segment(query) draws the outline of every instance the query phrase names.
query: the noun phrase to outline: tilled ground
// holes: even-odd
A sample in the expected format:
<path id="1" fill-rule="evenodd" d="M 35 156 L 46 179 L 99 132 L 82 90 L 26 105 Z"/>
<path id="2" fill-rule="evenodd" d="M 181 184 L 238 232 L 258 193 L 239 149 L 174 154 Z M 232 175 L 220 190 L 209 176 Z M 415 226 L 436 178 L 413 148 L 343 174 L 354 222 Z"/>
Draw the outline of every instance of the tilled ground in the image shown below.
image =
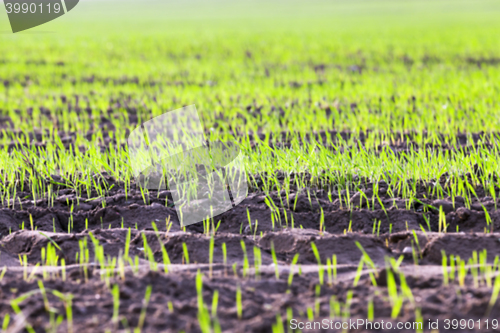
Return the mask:
<path id="1" fill-rule="evenodd" d="M 351 193 L 349 201 L 342 192 L 328 196 L 324 190 L 311 190 L 309 194 L 293 191 L 287 198 L 285 193 L 271 192 L 270 197 L 280 209 L 273 216 L 262 191 L 254 188 L 247 198 L 235 208 L 212 219 L 209 228 L 217 228 L 211 256 L 211 240 L 207 226 L 200 223 L 180 229 L 169 191 L 151 192 L 145 198 L 132 188 L 126 195 L 118 184 L 102 199 L 78 198 L 73 190 L 61 189 L 53 205 L 42 199 L 34 200 L 20 191 L 14 205 L 0 209 L 1 254 L 0 267 L 5 266 L 0 284 L 1 292 L 0 315 L 11 314 L 7 332 L 28 330 L 49 331 L 58 324 L 57 315 L 63 320 L 55 331 L 92 332 L 123 331 L 140 327 L 147 332 L 198 332 L 203 318 L 197 291 L 196 276 L 202 274 L 204 305 L 211 317 L 210 327 L 220 326 L 224 332 L 266 332 L 281 331 L 280 321 L 286 331 L 292 331 L 289 319 L 305 322 L 328 320 L 340 323 L 372 318 L 373 322 L 386 322 L 383 331 L 416 331 L 396 328 L 397 322 L 423 321 L 425 330 L 429 330 L 429 322 L 439 321 L 439 330 L 446 330 L 446 320 L 466 319 L 471 331 L 495 331 L 492 321 L 500 316 L 500 306 L 490 304 L 500 249 L 500 217 L 493 199 L 477 188 L 477 198 L 467 205 L 463 199 L 420 199 L 418 203 L 390 197 L 387 191 L 380 190 L 381 200 L 373 199 L 369 190 L 364 191 L 368 201 L 358 192 Z M 472 268 L 461 281 L 458 277 L 458 268 L 448 266 L 448 274 L 443 274 L 443 254 L 460 256 L 463 261 L 474 260 L 482 250 L 488 251 L 481 264 L 493 265 L 494 269 Z M 395 317 L 393 311 L 398 299 L 392 295 L 388 275 L 393 275 L 396 285 L 402 286 L 402 273 L 412 295 L 401 296 L 402 306 Z M 46 264 L 50 246 L 58 256 L 58 266 Z M 378 327 L 349 324 L 348 331 L 372 331 Z M 97 242 L 107 259 L 104 264 L 95 252 Z M 86 238 L 88 260 L 82 261 L 82 247 Z M 112 294 L 114 284 L 118 286 L 119 302 Z M 162 248 L 167 252 L 170 263 L 166 267 Z M 399 266 L 390 268 L 390 257 L 399 262 Z M 151 296 L 145 298 L 147 287 L 151 286 Z M 318 251 L 320 266 L 314 248 Z M 214 294 L 219 296 L 214 304 Z M 396 294 L 403 295 L 403 288 Z"/>

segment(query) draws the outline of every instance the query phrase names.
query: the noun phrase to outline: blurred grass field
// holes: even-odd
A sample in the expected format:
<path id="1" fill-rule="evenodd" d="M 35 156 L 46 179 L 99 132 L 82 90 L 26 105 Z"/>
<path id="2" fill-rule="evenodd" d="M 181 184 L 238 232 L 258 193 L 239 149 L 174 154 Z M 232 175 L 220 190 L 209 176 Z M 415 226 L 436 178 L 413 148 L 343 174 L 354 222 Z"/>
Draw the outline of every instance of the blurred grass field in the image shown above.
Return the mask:
<path id="1" fill-rule="evenodd" d="M 21 151 L 31 159 L 34 167 L 42 174 L 59 174 L 78 178 L 88 173 L 106 171 L 121 179 L 129 180 L 130 174 L 126 152 L 118 147 L 125 142 L 127 132 L 140 122 L 183 105 L 196 104 L 208 132 L 215 137 L 237 135 L 248 156 L 249 172 L 278 171 L 292 172 L 307 171 L 319 176 L 324 171 L 356 172 L 360 175 L 381 178 L 389 171 L 398 175 L 397 180 L 438 178 L 443 172 L 458 173 L 468 171 L 477 159 L 489 173 L 500 170 L 495 133 L 499 125 L 500 61 L 500 20 L 500 3 L 493 1 L 387 1 L 218 2 L 81 1 L 76 9 L 59 19 L 28 31 L 15 34 L 10 33 L 5 11 L 1 13 L 0 106 L 2 120 L 2 178 L 8 183 L 28 171 Z M 269 149 L 267 137 L 257 149 L 252 149 L 247 133 L 298 132 L 289 139 L 320 130 L 359 132 L 368 130 L 378 133 L 369 137 L 362 148 L 353 141 L 332 143 L 335 149 L 326 149 L 321 142 L 298 143 L 291 148 Z M 475 152 L 437 152 L 429 156 L 429 149 L 408 153 L 405 160 L 386 151 L 374 155 L 370 149 L 402 138 L 401 133 L 418 133 L 414 141 L 423 147 L 427 144 L 454 144 L 458 132 L 479 133 L 484 131 L 489 137 L 483 141 L 493 142 L 493 148 L 479 147 Z M 103 128 L 95 129 L 105 115 L 113 127 L 112 145 L 102 154 L 97 147 Z M 57 140 L 58 133 L 75 133 L 75 147 L 87 147 L 85 151 L 55 153 L 62 145 Z M 48 131 L 41 139 L 47 146 L 42 152 L 26 134 Z M 26 143 L 26 147 L 7 150 L 15 142 Z M 127 110 L 137 113 L 137 121 L 130 121 Z M 339 154 L 341 148 L 350 149 L 354 154 Z M 77 106 L 90 111 L 79 112 Z M 91 130 L 92 138 L 84 137 Z"/>
<path id="2" fill-rule="evenodd" d="M 284 332 L 283 319 L 360 319 L 427 323 L 459 319 L 462 329 L 490 322 L 497 329 L 500 259 L 498 198 L 500 194 L 500 2 L 487 0 L 313 1 L 113 1 L 83 0 L 75 9 L 53 22 L 12 35 L 6 13 L 0 9 L 0 240 L 3 268 L 0 272 L 2 330 L 55 330 L 66 320 L 67 332 L 134 331 L 208 332 L 263 331 Z M 211 209 L 203 224 L 182 226 L 173 198 L 182 192 L 169 185 L 183 177 L 165 172 L 171 165 L 191 167 L 192 174 L 200 173 L 198 162 L 210 160 L 218 150 L 228 164 L 239 152 L 235 149 L 226 155 L 213 144 L 210 158 L 192 153 L 194 163 L 186 163 L 185 154 L 172 155 L 171 163 L 149 165 L 156 182 L 168 181 L 169 191 L 146 190 L 134 176 L 126 137 L 144 121 L 194 103 L 201 117 L 207 138 L 237 143 L 243 150 L 250 195 L 226 213 L 212 214 L 225 203 L 217 203 L 212 186 L 185 185 L 183 191 Z M 230 182 L 232 202 L 243 197 Z M 143 161 L 155 160 L 151 149 L 142 155 Z M 156 146 L 139 134 L 137 142 Z"/>
<path id="3" fill-rule="evenodd" d="M 146 83 L 153 81 L 169 87 L 160 93 L 168 108 L 194 103 L 206 114 L 240 108 L 250 104 L 283 106 L 297 100 L 290 112 L 293 122 L 282 127 L 306 130 L 326 128 L 303 113 L 311 110 L 305 101 L 311 99 L 312 104 L 321 103 L 359 104 L 359 116 L 339 119 L 334 128 L 351 130 L 366 129 L 398 130 L 409 129 L 436 129 L 442 132 L 494 130 L 498 124 L 494 106 L 498 92 L 498 66 L 500 62 L 498 39 L 500 25 L 497 21 L 500 5 L 494 2 L 411 1 L 299 2 L 237 2 L 187 3 L 82 1 L 75 12 L 47 24 L 19 34 L 10 34 L 5 12 L 0 25 L 2 45 L 0 76 L 4 82 L 9 80 L 8 94 L 5 86 L 1 88 L 0 106 L 4 113 L 20 108 L 44 106 L 54 110 L 60 107 L 51 100 L 53 96 L 78 94 L 89 98 L 89 102 L 97 108 L 107 106 L 109 99 L 121 93 L 131 94 L 137 102 L 146 95 L 158 92 L 158 85 L 150 88 Z M 400 121 L 388 122 L 388 116 L 398 117 L 403 116 L 407 98 L 416 97 L 423 117 L 408 118 L 403 125 Z M 364 112 L 381 98 L 385 101 L 396 95 L 402 105 L 384 107 L 380 115 L 370 117 Z M 102 84 L 101 78 L 119 79 L 125 77 L 137 78 L 140 83 Z M 250 124 L 268 132 L 276 129 L 276 120 L 272 122 Z M 480 113 L 468 118 L 467 109 L 474 106 Z M 21 130 L 31 130 L 35 123 L 22 122 Z M 441 108 L 448 98 L 452 102 L 446 112 Z M 184 82 L 184 87 L 176 87 L 174 83 Z M 216 96 L 225 106 L 219 105 Z"/>
<path id="4" fill-rule="evenodd" d="M 111 1 L 83 0 L 75 9 L 53 22 L 12 35 L 6 13 L 0 9 L 0 240 L 3 268 L 0 272 L 2 330 L 55 330 L 65 319 L 68 332 L 75 331 L 133 331 L 156 332 L 161 330 L 207 332 L 264 331 L 285 332 L 282 322 L 296 316 L 312 321 L 327 316 L 340 320 L 365 318 L 428 323 L 446 318 L 482 324 L 498 326 L 499 254 L 500 140 L 500 1 L 359 1 Z M 150 118 L 195 103 L 208 138 L 237 142 L 243 151 L 250 195 L 226 213 L 214 215 L 213 186 L 184 186 L 188 201 L 201 193 L 211 214 L 199 224 L 182 227 L 173 198 L 181 192 L 169 186 L 183 177 L 154 174 L 154 181 L 168 181 L 169 191 L 145 190 L 135 178 L 126 143 L 131 131 Z M 183 159 L 170 164 L 199 168 Z M 233 203 L 237 191 L 230 182 Z M 225 155 L 231 161 L 237 153 Z"/>

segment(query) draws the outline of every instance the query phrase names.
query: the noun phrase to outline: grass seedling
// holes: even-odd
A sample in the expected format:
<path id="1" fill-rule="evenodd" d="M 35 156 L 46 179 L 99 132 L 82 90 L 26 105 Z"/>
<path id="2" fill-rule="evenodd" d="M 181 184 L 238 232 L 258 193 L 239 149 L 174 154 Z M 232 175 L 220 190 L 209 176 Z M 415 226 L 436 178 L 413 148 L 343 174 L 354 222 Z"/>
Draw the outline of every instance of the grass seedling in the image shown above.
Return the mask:
<path id="1" fill-rule="evenodd" d="M 125 241 L 124 255 L 124 259 L 127 260 L 129 259 L 130 241 L 131 241 L 131 230 L 129 226 Z"/>
<path id="2" fill-rule="evenodd" d="M 329 317 L 332 319 L 339 318 L 341 317 L 341 305 L 339 301 L 337 301 L 337 299 L 335 295 L 332 295 L 330 298 L 329 304 L 330 308 L 330 313 Z"/>
<path id="3" fill-rule="evenodd" d="M 250 214 L 248 207 L 247 210 L 247 215 L 250 231 L 252 233 L 253 233 L 252 230 L 252 226 Z"/>
<path id="4" fill-rule="evenodd" d="M 210 328 L 211 324 L 210 316 L 205 306 L 203 299 L 203 282 L 202 275 L 198 269 L 196 277 L 197 302 L 198 306 L 198 320 L 200 328 L 203 333 L 209 333 L 211 332 Z"/>
<path id="5" fill-rule="evenodd" d="M 148 285 L 146 288 L 145 294 L 140 314 L 138 325 L 134 330 L 134 333 L 139 333 L 141 332 L 145 322 L 147 306 L 148 306 L 152 291 L 152 286 Z"/>
<path id="6" fill-rule="evenodd" d="M 324 272 L 323 267 L 321 263 L 321 259 L 319 253 L 319 252 L 314 242 L 311 242 L 311 247 L 314 254 L 318 263 L 318 274 L 320 285 L 323 285 Z"/>
<path id="7" fill-rule="evenodd" d="M 225 275 L 227 275 L 227 269 L 226 271 L 227 261 L 227 251 L 226 244 L 224 241 L 222 244 L 223 260 Z"/>
<path id="8" fill-rule="evenodd" d="M 237 263 L 235 263 L 237 262 L 233 263 L 232 267 L 233 273 L 235 278 L 238 278 L 237 269 Z"/>
<path id="9" fill-rule="evenodd" d="M 356 282 L 355 286 L 359 280 L 363 266 L 364 262 L 365 263 L 373 270 L 368 272 L 373 285 L 377 287 L 376 278 L 377 277 L 378 277 L 377 267 L 362 246 L 357 240 L 355 243 L 358 248 L 359 248 L 363 255 L 358 266 L 358 271 L 355 278 L 354 282 Z"/>
<path id="10" fill-rule="evenodd" d="M 105 280 L 107 286 L 109 287 L 109 276 L 111 272 L 111 271 L 108 267 L 104 253 L 104 249 L 103 246 L 99 245 L 99 241 L 95 238 L 91 231 L 89 234 L 94 246 L 95 262 L 96 260 L 99 264 L 101 269 L 105 271 L 106 273 L 101 275 L 101 279 Z"/>
<path id="11" fill-rule="evenodd" d="M 183 262 L 184 260 L 186 264 L 190 264 L 189 255 L 188 249 L 186 243 L 184 242 L 182 243 L 183 251 Z"/>
<path id="12" fill-rule="evenodd" d="M 486 282 L 487 279 L 487 266 L 488 268 L 487 259 L 487 250 L 485 249 L 480 252 L 479 253 L 479 264 L 480 276 L 482 276 Z"/>
<path id="13" fill-rule="evenodd" d="M 416 230 L 412 230 L 412 231 L 416 245 L 417 245 L 418 251 L 419 254 L 421 259 L 422 259 L 422 252 L 419 244 L 418 237 L 415 231 Z"/>
<path id="14" fill-rule="evenodd" d="M 20 264 L 23 268 L 23 279 L 26 281 L 28 278 L 28 272 L 27 268 L 28 264 L 27 259 L 27 255 L 22 255 L 24 256 L 19 255 L 19 258 Z"/>
<path id="15" fill-rule="evenodd" d="M 406 281 L 405 275 L 401 272 L 400 273 L 400 283 L 402 295 L 407 298 L 414 307 L 415 305 L 415 301 L 412 293 L 411 290 Z"/>
<path id="16" fill-rule="evenodd" d="M 52 290 L 52 293 L 57 297 L 63 301 L 64 306 L 66 310 L 67 328 L 67 332 L 72 333 L 73 331 L 73 320 L 72 301 L 73 295 L 71 294 L 64 294 L 56 290 Z"/>
<path id="17" fill-rule="evenodd" d="M 62 279 L 64 281 L 66 281 L 66 268 L 65 259 L 63 258 L 61 259 L 61 263 Z"/>
<path id="18" fill-rule="evenodd" d="M 362 272 L 364 264 L 364 257 L 363 255 L 360 259 L 356 273 L 355 277 L 353 281 L 353 286 L 357 286 L 358 283 L 361 277 Z"/>
<path id="19" fill-rule="evenodd" d="M 275 275 L 277 280 L 279 280 L 279 268 L 276 254 L 275 251 L 274 244 L 271 240 L 271 252 L 274 265 L 275 271 Z"/>
<path id="20" fill-rule="evenodd" d="M 493 288 L 492 293 L 488 306 L 485 316 L 487 319 L 490 315 L 491 311 L 496 303 L 498 296 L 500 292 L 500 274 L 496 276 L 496 277 L 493 284 Z"/>
<path id="21" fill-rule="evenodd" d="M 125 279 L 125 261 L 121 255 L 119 255 L 118 260 L 118 271 L 123 282 Z"/>
<path id="22" fill-rule="evenodd" d="M 348 290 L 346 296 L 346 300 L 344 306 L 344 311 L 343 309 L 342 317 L 344 321 L 350 318 L 350 308 L 352 300 L 353 292 L 352 290 Z"/>
<path id="23" fill-rule="evenodd" d="M 153 251 L 152 250 L 148 244 L 147 240 L 146 235 L 145 233 L 142 233 L 143 243 L 144 251 L 144 255 L 148 260 L 150 265 L 150 269 L 154 271 L 157 271 L 157 264 L 155 260 Z"/>
<path id="24" fill-rule="evenodd" d="M 422 216 L 424 219 L 427 225 L 428 229 L 429 232 L 433 231 L 431 230 L 430 221 L 426 214 L 422 214 Z"/>
<path id="25" fill-rule="evenodd" d="M 43 298 L 45 311 L 49 312 L 49 325 L 51 329 L 50 331 L 55 333 L 57 331 L 57 327 L 59 326 L 63 319 L 61 315 L 56 322 L 55 315 L 57 313 L 57 309 L 52 308 L 47 297 L 46 290 L 41 280 L 38 280 L 38 286 Z"/>
<path id="26" fill-rule="evenodd" d="M 4 317 L 2 324 L 2 331 L 7 331 L 10 321 L 10 315 L 7 313 Z"/>
<path id="27" fill-rule="evenodd" d="M 446 216 L 442 208 L 442 206 L 440 206 L 439 209 L 439 232 L 440 234 L 443 230 L 445 234 L 446 233 L 447 227 L 446 220 Z"/>
<path id="28" fill-rule="evenodd" d="M 272 333 L 285 333 L 285 330 L 281 317 L 280 313 L 276 314 L 276 323 L 272 325 L 271 330 L 272 328 Z"/>
<path id="29" fill-rule="evenodd" d="M 26 319 L 22 311 L 18 305 L 26 299 L 37 293 L 39 291 L 34 290 L 29 292 L 28 292 L 10 301 L 10 304 L 14 311 L 17 317 L 18 316 L 19 316 L 24 319 L 21 321 L 25 324 L 24 325 L 29 333 L 35 333 L 35 331 L 32 326 Z"/>
<path id="30" fill-rule="evenodd" d="M 475 288 L 479 287 L 479 278 L 478 269 L 477 265 L 478 265 L 477 255 L 477 251 L 473 251 L 472 254 L 472 258 L 470 258 L 468 262 L 469 264 L 471 273 L 473 277 L 473 281 L 474 285 Z"/>
<path id="31" fill-rule="evenodd" d="M 243 278 L 245 278 L 247 273 L 247 271 L 249 268 L 249 263 L 247 255 L 245 243 L 242 239 L 240 242 L 243 254 L 243 266 L 242 270 Z"/>
<path id="32" fill-rule="evenodd" d="M 388 269 L 386 270 L 387 274 L 387 287 L 390 300 L 392 308 L 391 317 L 392 319 L 396 319 L 402 307 L 404 301 L 403 297 L 399 296 L 396 283 L 395 280 L 392 270 Z"/>
<path id="33" fill-rule="evenodd" d="M 423 327 L 424 329 L 424 321 L 423 317 L 421 313 L 421 309 L 419 308 L 415 308 L 415 322 L 417 325 L 416 332 L 418 333 L 422 333 L 424 332 Z"/>
<path id="34" fill-rule="evenodd" d="M 419 265 L 418 264 L 418 258 L 417 251 L 415 249 L 414 242 L 412 239 L 411 244 L 412 256 L 414 263 L 415 266 Z"/>
<path id="35" fill-rule="evenodd" d="M 326 265 L 327 269 L 328 283 L 329 286 L 333 285 L 333 280 L 332 265 L 331 261 L 328 257 L 327 259 Z"/>
<path id="36" fill-rule="evenodd" d="M 324 221 L 324 212 L 322 207 L 320 207 L 321 213 L 320 218 L 320 222 L 319 231 L 321 235 L 323 235 Z"/>
<path id="37" fill-rule="evenodd" d="M 170 217 L 169 215 L 166 219 L 166 234 L 167 236 L 171 228 L 173 223 L 170 221 Z"/>
<path id="38" fill-rule="evenodd" d="M 168 270 L 171 263 L 168 253 L 162 241 L 156 225 L 153 221 L 152 223 L 152 226 L 154 230 L 157 237 L 158 242 L 160 245 L 162 253 L 162 257 L 163 261 L 164 269 L 165 274 L 168 274 Z M 130 234 L 130 230 L 129 228 L 129 232 Z"/>
<path id="39" fill-rule="evenodd" d="M 258 229 L 258 220 L 256 220 L 255 223 L 255 227 L 254 231 L 253 238 L 255 241 L 257 231 Z M 293 216 L 292 214 L 292 218 L 293 220 Z"/>
<path id="40" fill-rule="evenodd" d="M 212 303 L 211 314 L 213 318 L 215 318 L 217 314 L 218 302 L 219 294 L 218 290 L 215 290 L 213 294 Z"/>
<path id="41" fill-rule="evenodd" d="M 367 312 L 367 317 L 368 321 L 373 321 L 374 319 L 374 308 L 373 299 L 369 299 L 368 303 Z"/>
<path id="42" fill-rule="evenodd" d="M 287 317 L 286 315 L 287 321 L 288 322 L 290 322 L 291 319 L 292 321 L 293 317 L 293 309 L 291 307 L 287 307 L 286 311 Z"/>
<path id="43" fill-rule="evenodd" d="M 260 278 L 260 268 L 262 263 L 261 258 L 261 251 L 259 247 L 254 246 L 253 248 L 254 256 L 255 277 L 258 281 Z"/>
<path id="44" fill-rule="evenodd" d="M 467 275 L 468 269 L 465 264 L 465 260 L 460 260 L 460 257 L 456 257 L 458 269 L 458 278 L 459 286 L 462 287 L 465 285 L 465 279 Z"/>
<path id="45" fill-rule="evenodd" d="M 293 281 L 294 272 L 294 268 L 298 261 L 299 257 L 299 253 L 296 253 L 293 258 L 291 263 L 289 276 L 288 277 L 288 284 L 290 287 Z"/>
<path id="46" fill-rule="evenodd" d="M 119 314 L 120 299 L 119 298 L 119 288 L 118 284 L 114 284 L 111 293 L 112 293 L 113 301 L 113 312 L 112 321 L 116 328 L 117 329 L 118 328 Z"/>
<path id="47" fill-rule="evenodd" d="M 213 234 L 210 238 L 209 247 L 209 277 L 212 278 L 212 269 L 213 261 L 214 243 L 214 237 Z"/>
<path id="48" fill-rule="evenodd" d="M 2 281 L 7 270 L 7 268 L 5 265 L 2 269 L 2 271 L 0 273 L 0 281 Z"/>
<path id="49" fill-rule="evenodd" d="M 80 248 L 79 256 L 79 262 L 82 267 L 84 273 L 84 277 L 86 282 L 88 281 L 88 269 L 87 265 L 88 265 L 90 259 L 88 246 L 87 245 L 87 239 L 86 236 L 83 240 L 79 240 L 79 250 Z"/>
<path id="50" fill-rule="evenodd" d="M 333 276 L 334 282 L 337 282 L 337 258 L 336 254 L 333 254 L 332 257 L 332 266 Z"/>
<path id="51" fill-rule="evenodd" d="M 312 322 L 313 320 L 314 322 L 314 315 L 313 308 L 308 306 L 306 311 L 308 320 Z"/>
<path id="52" fill-rule="evenodd" d="M 236 290 L 236 307 L 238 319 L 242 319 L 243 308 L 242 305 L 242 298 L 241 289 L 239 285 Z"/>
<path id="53" fill-rule="evenodd" d="M 63 252 L 62 250 L 56 242 L 50 237 L 42 232 L 38 232 L 42 235 L 48 239 L 54 246 L 56 248 L 60 251 Z"/>
<path id="54" fill-rule="evenodd" d="M 315 316 L 318 317 L 320 316 L 320 301 L 319 297 L 321 292 L 321 287 L 320 285 L 316 285 L 315 288 Z"/>

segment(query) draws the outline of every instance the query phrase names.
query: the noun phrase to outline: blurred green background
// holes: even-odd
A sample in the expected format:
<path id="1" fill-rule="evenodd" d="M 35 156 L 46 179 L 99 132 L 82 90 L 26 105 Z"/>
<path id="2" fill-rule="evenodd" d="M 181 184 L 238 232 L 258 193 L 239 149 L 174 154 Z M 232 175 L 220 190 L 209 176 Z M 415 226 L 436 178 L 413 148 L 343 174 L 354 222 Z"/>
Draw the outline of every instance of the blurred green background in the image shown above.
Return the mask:
<path id="1" fill-rule="evenodd" d="M 133 95 L 131 103 L 141 106 L 146 93 L 157 94 L 159 87 L 169 87 L 160 93 L 166 109 L 195 103 L 208 119 L 220 112 L 236 108 L 244 111 L 248 105 L 261 105 L 264 113 L 272 106 L 288 106 L 287 119 L 279 125 L 276 117 L 261 123 L 255 121 L 247 125 L 265 132 L 288 126 L 304 131 L 321 128 L 398 130 L 406 128 L 444 131 L 493 129 L 498 126 L 497 113 L 490 108 L 467 124 L 462 122 L 464 115 L 456 111 L 452 102 L 448 109 L 451 125 L 425 121 L 436 111 L 443 112 L 442 105 L 448 99 L 483 108 L 485 101 L 497 104 L 500 55 L 499 37 L 500 33 L 500 3 L 496 1 L 180 1 L 105 1 L 83 0 L 75 9 L 61 18 L 30 30 L 14 34 L 10 32 L 6 13 L 1 10 L 0 39 L 0 79 L 9 82 L 8 87 L 0 86 L 0 107 L 4 112 L 42 106 L 55 110 L 61 107 L 49 97 L 62 94 L 88 96 L 90 104 L 96 108 L 107 108 L 110 98 L 121 93 Z M 363 112 L 381 99 L 386 100 L 398 95 L 404 100 L 413 96 L 421 103 L 422 115 L 402 123 L 387 124 L 389 114 L 398 115 L 400 110 L 388 105 L 376 118 Z M 303 115 L 316 105 L 349 105 L 356 102 L 361 112 L 354 117 L 340 117 L 334 125 Z M 27 130 L 37 125 L 29 121 L 18 125 Z M 118 84 L 103 83 L 104 79 L 123 80 Z M 156 82 L 152 88 L 147 82 Z"/>
<path id="2" fill-rule="evenodd" d="M 137 123 L 185 105 L 195 104 L 202 117 L 206 132 L 214 137 L 235 137 L 240 141 L 249 133 L 268 135 L 279 132 L 304 134 L 322 130 L 342 130 L 354 133 L 370 130 L 381 135 L 372 137 L 353 156 L 325 150 L 318 155 L 316 143 L 272 150 L 266 144 L 253 151 L 251 139 L 241 144 L 249 156 L 248 165 L 250 172 L 285 170 L 289 171 L 306 170 L 318 175 L 324 170 L 357 170 L 363 175 L 384 175 L 386 170 L 417 178 L 439 177 L 444 171 L 462 172 L 481 159 L 488 170 L 500 170 L 500 160 L 487 149 L 474 155 L 444 152 L 427 155 L 427 149 L 422 149 L 414 159 L 418 169 L 387 152 L 379 156 L 379 147 L 402 140 L 401 133 L 416 132 L 420 135 L 413 139 L 420 145 L 454 144 L 458 133 L 497 133 L 500 125 L 500 1 L 181 1 L 84 1 L 73 10 L 59 19 L 28 31 L 11 34 L 5 11 L 0 11 L 0 98 L 1 160 L 5 161 L 5 171 L 26 168 L 23 155 L 6 151 L 16 142 L 47 144 L 47 152 L 41 155 L 34 146 L 26 150 L 39 170 L 76 176 L 74 172 L 108 170 L 117 177 L 128 172 L 127 154 L 118 148 L 126 142 L 127 131 L 136 127 Z M 71 134 L 75 152 L 54 153 Z M 357 141 L 348 141 L 345 149 L 356 149 Z M 104 156 L 95 146 L 108 146 Z"/>

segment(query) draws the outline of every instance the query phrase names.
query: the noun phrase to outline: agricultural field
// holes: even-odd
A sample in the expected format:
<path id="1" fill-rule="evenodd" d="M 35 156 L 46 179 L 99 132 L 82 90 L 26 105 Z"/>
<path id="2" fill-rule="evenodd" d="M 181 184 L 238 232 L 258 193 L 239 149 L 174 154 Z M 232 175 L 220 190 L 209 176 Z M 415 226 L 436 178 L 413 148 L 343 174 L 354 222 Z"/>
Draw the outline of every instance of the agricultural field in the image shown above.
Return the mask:
<path id="1" fill-rule="evenodd" d="M 0 323 L 3 332 L 291 332 L 442 331 L 492 332 L 500 330 L 500 154 L 500 3 L 493 1 L 277 1 L 231 2 L 83 1 L 65 17 L 27 31 L 12 35 L 5 12 L 0 13 Z M 242 151 L 249 195 L 231 210 L 187 226 L 180 225 L 171 189 L 145 189 L 134 175 L 127 140 L 134 129 L 152 118 L 194 103 L 208 140 L 237 144 Z M 328 323 L 328 329 L 313 325 L 317 322 Z"/>

